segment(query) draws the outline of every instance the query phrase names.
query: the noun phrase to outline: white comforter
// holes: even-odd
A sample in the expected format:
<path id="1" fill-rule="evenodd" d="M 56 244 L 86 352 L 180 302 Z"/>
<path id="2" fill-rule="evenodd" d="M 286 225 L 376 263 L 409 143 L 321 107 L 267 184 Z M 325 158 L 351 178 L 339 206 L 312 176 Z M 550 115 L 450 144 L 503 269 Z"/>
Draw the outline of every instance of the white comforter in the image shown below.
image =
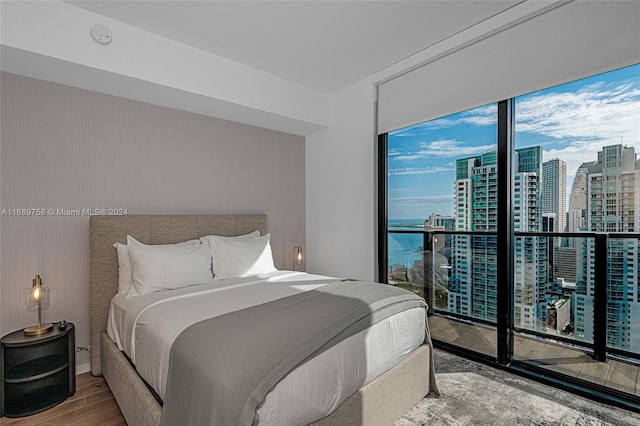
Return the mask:
<path id="1" fill-rule="evenodd" d="M 139 374 L 150 384 L 160 397 L 164 399 L 171 344 L 184 329 L 195 322 L 320 287 L 335 280 L 335 278 L 290 271 L 277 271 L 256 277 L 216 281 L 214 285 L 195 286 L 129 298 L 119 294 L 112 299 L 107 328 L 108 334 L 133 362 Z M 261 424 L 282 425 L 307 424 L 329 414 L 364 383 L 368 383 L 392 367 L 423 343 L 425 335 L 425 309 L 419 308 L 401 313 L 379 323 L 368 329 L 349 338 L 297 368 L 277 385 L 267 396 L 258 413 Z"/>

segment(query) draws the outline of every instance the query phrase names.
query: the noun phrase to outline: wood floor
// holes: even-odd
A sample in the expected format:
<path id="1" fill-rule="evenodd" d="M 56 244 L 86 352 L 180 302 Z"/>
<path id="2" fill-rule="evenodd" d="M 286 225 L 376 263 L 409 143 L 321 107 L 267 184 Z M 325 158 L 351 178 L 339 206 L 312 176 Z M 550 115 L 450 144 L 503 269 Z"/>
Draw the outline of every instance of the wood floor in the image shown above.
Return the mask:
<path id="1" fill-rule="evenodd" d="M 102 377 L 93 377 L 88 372 L 76 376 L 76 393 L 62 403 L 46 411 L 30 416 L 19 418 L 0 418 L 0 425 L 4 426 L 15 425 L 25 426 L 30 425 L 65 426 L 126 426 L 126 422 L 119 409 L 113 396 L 106 383 Z"/>
<path id="2" fill-rule="evenodd" d="M 514 345 L 514 352 L 515 358 L 547 369 L 619 390 L 633 395 L 640 396 L 640 365 L 637 363 L 622 361 L 610 358 L 605 362 L 597 362 L 582 350 L 544 340 L 525 337 L 516 334 Z M 439 316 L 430 316 L 429 321 L 429 326 L 433 338 L 467 348 L 495 357 L 496 345 L 496 332 L 494 328 L 449 319 Z"/>

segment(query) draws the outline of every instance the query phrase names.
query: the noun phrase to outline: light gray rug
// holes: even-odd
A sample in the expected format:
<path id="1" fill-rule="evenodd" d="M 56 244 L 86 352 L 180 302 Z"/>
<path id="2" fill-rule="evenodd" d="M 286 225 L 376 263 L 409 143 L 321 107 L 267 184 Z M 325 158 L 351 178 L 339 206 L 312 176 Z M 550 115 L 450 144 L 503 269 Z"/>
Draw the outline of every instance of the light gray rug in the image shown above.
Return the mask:
<path id="1" fill-rule="evenodd" d="M 459 426 L 474 425 L 507 426 L 522 425 L 537 426 L 567 426 L 571 425 L 588 426 L 604 425 L 625 426 L 640 425 L 640 414 L 599 403 L 478 363 L 442 351 L 436 350 L 436 371 L 437 383 L 441 394 L 441 398 L 425 398 L 397 422 L 393 426 L 435 425 Z"/>

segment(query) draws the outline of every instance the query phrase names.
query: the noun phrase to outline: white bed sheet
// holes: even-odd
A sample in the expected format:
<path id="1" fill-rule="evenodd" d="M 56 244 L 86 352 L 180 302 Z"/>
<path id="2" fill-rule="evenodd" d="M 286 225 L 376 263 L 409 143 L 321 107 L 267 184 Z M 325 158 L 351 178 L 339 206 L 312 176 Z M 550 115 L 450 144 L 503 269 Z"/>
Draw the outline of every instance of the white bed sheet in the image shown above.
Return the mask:
<path id="1" fill-rule="evenodd" d="M 337 279 L 329 277 L 289 271 L 276 271 L 271 273 L 253 277 L 218 281 L 213 284 L 190 287 L 129 298 L 119 294 L 112 299 L 106 332 L 134 363 L 138 372 L 153 388 L 162 399 L 165 394 L 171 344 L 183 330 L 195 322 L 320 287 Z M 393 316 L 345 340 L 300 366 L 283 379 L 268 395 L 257 413 L 261 425 L 284 425 L 307 424 L 331 413 L 351 394 L 392 367 L 423 343 L 425 335 L 425 311 L 420 307 Z"/>

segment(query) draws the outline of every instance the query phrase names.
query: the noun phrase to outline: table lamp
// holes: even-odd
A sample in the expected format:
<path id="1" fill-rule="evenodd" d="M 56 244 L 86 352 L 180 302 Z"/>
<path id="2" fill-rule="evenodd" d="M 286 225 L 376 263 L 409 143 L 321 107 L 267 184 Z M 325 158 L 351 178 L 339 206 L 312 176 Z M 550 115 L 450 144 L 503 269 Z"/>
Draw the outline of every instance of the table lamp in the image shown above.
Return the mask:
<path id="1" fill-rule="evenodd" d="M 33 336 L 45 333 L 51 330 L 54 324 L 48 323 L 43 324 L 41 320 L 41 312 L 42 308 L 47 308 L 49 305 L 49 288 L 45 286 L 42 286 L 42 281 L 38 273 L 33 280 L 32 287 L 26 289 L 25 296 L 26 296 L 25 301 L 26 309 L 31 311 L 33 310 L 37 310 L 37 325 L 25 328 L 23 333 L 27 336 Z"/>

